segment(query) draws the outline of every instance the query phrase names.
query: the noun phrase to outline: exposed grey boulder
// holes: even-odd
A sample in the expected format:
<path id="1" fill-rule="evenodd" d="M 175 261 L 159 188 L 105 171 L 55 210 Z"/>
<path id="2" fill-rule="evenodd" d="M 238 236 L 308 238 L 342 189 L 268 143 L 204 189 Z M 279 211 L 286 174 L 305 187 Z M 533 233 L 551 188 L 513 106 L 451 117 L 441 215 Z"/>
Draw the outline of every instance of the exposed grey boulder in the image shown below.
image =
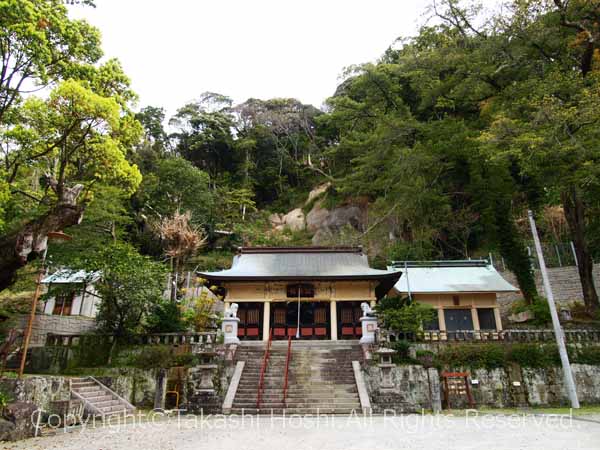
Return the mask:
<path id="1" fill-rule="evenodd" d="M 15 425 L 11 422 L 5 419 L 0 418 L 0 441 L 5 441 L 10 440 L 13 432 L 15 428 Z"/>
<path id="2" fill-rule="evenodd" d="M 274 213 L 270 215 L 268 219 L 272 226 L 275 227 L 281 226 L 285 224 L 283 217 L 283 215 L 276 213 Z"/>
<path id="3" fill-rule="evenodd" d="M 364 231 L 366 222 L 366 214 L 359 206 L 353 205 L 349 205 L 333 209 L 323 223 L 322 226 L 333 231 L 340 229 L 346 225 L 350 225 L 358 231 Z"/>
<path id="4" fill-rule="evenodd" d="M 301 208 L 296 208 L 284 216 L 283 219 L 285 226 L 293 231 L 297 231 L 304 230 L 306 226 L 305 217 L 303 212 Z"/>
<path id="5" fill-rule="evenodd" d="M 309 231 L 314 232 L 321 228 L 329 216 L 331 212 L 327 209 L 322 207 L 322 202 L 318 201 L 313 207 L 306 217 L 306 226 Z"/>
<path id="6" fill-rule="evenodd" d="M 34 403 L 28 402 L 15 402 L 6 406 L 3 412 L 3 415 L 5 419 L 13 424 L 14 428 L 8 435 L 8 440 L 12 441 L 25 439 L 36 436 L 35 435 L 36 424 L 34 423 L 37 416 L 36 412 L 38 408 Z"/>
<path id="7" fill-rule="evenodd" d="M 329 245 L 333 239 L 333 233 L 329 229 L 323 228 L 319 228 L 313 236 L 311 240 L 312 245 L 317 246 L 325 245 Z"/>

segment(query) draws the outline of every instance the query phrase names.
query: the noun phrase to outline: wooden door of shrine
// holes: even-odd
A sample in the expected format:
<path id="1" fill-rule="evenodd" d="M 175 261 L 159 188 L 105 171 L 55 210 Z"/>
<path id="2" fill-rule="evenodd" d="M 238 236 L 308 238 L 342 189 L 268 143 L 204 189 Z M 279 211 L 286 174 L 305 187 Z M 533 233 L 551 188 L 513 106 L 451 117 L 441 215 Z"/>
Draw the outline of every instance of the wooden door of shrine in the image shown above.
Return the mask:
<path id="1" fill-rule="evenodd" d="M 238 327 L 238 336 L 240 339 L 253 340 L 258 340 L 262 338 L 262 326 L 263 304 L 256 302 L 240 302 L 238 305 L 238 313 L 237 315 L 240 320 Z"/>
<path id="2" fill-rule="evenodd" d="M 361 302 L 360 301 L 356 302 L 352 301 L 352 302 L 337 302 L 338 320 L 338 337 L 341 339 L 359 339 L 362 335 L 362 326 L 359 318 L 362 316 L 362 310 L 360 306 Z"/>
<path id="3" fill-rule="evenodd" d="M 295 337 L 299 331 L 300 339 L 328 339 L 330 335 L 329 304 L 323 302 L 302 302 L 298 305 L 298 301 L 291 301 L 283 303 L 272 303 L 271 326 L 273 330 L 273 339 L 285 339 L 289 336 Z M 298 311 L 300 318 L 300 325 L 298 330 Z"/>

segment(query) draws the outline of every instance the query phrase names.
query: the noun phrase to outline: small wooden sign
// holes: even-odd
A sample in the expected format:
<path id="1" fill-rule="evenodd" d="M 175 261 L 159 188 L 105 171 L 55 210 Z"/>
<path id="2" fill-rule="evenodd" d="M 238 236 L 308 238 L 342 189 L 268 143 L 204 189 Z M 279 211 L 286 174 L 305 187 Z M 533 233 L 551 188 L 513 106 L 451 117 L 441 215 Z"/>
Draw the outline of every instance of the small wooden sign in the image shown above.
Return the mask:
<path id="1" fill-rule="evenodd" d="M 451 399 L 458 399 L 466 397 L 469 407 L 474 409 L 475 405 L 468 380 L 469 376 L 469 372 L 447 372 L 443 371 L 441 375 L 443 380 L 444 392 L 444 402 L 447 409 L 451 409 Z"/>

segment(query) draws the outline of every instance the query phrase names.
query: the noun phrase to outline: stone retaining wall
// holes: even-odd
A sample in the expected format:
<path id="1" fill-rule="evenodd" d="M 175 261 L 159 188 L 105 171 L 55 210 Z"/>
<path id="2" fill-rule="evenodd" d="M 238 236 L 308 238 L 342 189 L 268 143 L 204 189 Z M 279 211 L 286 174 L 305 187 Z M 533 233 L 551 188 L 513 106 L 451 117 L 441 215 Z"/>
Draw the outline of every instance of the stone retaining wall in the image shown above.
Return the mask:
<path id="1" fill-rule="evenodd" d="M 37 314 L 33 323 L 30 347 L 39 347 L 45 345 L 48 333 L 59 334 L 82 334 L 92 332 L 97 329 L 97 323 L 95 319 L 81 316 L 62 316 L 42 314 Z M 19 318 L 17 327 L 24 330 L 27 327 L 29 316 L 24 315 Z"/>
<path id="2" fill-rule="evenodd" d="M 469 384 L 476 407 L 484 406 L 501 408 L 514 407 L 568 405 L 568 396 L 563 382 L 562 369 L 558 367 L 541 369 L 521 368 L 517 364 L 504 369 L 478 369 L 473 371 L 463 370 L 470 373 L 469 381 L 477 380 L 477 384 Z M 389 410 L 397 412 L 413 412 L 431 408 L 433 398 L 431 394 L 437 390 L 431 388 L 434 383 L 441 383 L 441 378 L 437 369 L 426 369 L 422 366 L 414 365 L 397 365 L 390 369 L 393 388 L 382 388 L 383 376 L 382 370 L 376 363 L 365 367 L 365 378 L 371 399 L 374 412 L 379 413 Z M 585 405 L 600 405 L 600 366 L 573 364 L 572 368 L 577 386 L 577 390 L 580 402 Z M 463 401 L 459 406 L 466 406 Z"/>
<path id="3" fill-rule="evenodd" d="M 32 402 L 45 411 L 49 410 L 51 402 L 68 400 L 70 396 L 69 383 L 69 377 L 63 376 L 39 375 L 29 375 L 22 379 L 6 378 L 0 379 L 0 390 L 8 394 L 12 401 Z M 156 370 L 146 370 L 131 368 L 115 368 L 113 369 L 100 369 L 96 371 L 92 370 L 88 373 L 93 376 L 108 387 L 137 407 L 146 408 L 153 408 L 154 394 L 156 387 Z"/>
<path id="4" fill-rule="evenodd" d="M 95 378 L 135 406 L 141 408 L 153 408 L 156 388 L 157 374 L 158 369 L 116 368 L 102 370 Z"/>
<path id="5" fill-rule="evenodd" d="M 556 300 L 563 303 L 569 303 L 575 301 L 583 302 L 583 295 L 577 267 L 573 266 L 564 266 L 566 267 L 547 268 L 553 293 Z M 507 293 L 498 295 L 498 300 L 501 306 L 503 313 L 506 313 L 512 301 L 522 298 L 521 293 Z M 500 273 L 506 281 L 518 287 L 516 276 L 511 271 L 504 271 Z M 542 279 L 540 270 L 535 270 L 535 275 L 536 285 L 539 292 L 542 296 L 544 292 Z M 600 290 L 600 264 L 594 264 L 594 278 L 596 288 Z"/>
<path id="6" fill-rule="evenodd" d="M 46 411 L 50 411 L 50 403 L 56 401 L 64 401 L 69 399 L 70 395 L 68 378 L 61 376 L 28 376 L 20 380 L 12 378 L 6 378 L 0 379 L 0 390 L 8 395 L 11 401 L 26 402 L 35 403 L 40 408 Z"/>

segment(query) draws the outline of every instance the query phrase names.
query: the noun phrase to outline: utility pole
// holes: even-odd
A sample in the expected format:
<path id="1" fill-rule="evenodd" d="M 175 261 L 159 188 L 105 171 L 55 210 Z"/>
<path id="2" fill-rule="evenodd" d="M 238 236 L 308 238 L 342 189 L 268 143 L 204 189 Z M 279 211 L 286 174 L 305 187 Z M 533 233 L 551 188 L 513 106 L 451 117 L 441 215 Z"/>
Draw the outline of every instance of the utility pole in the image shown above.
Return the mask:
<path id="1" fill-rule="evenodd" d="M 19 370 L 18 373 L 18 378 L 21 379 L 24 373 L 29 345 L 36 313 L 38 301 L 41 293 L 41 286 L 46 267 L 46 258 L 49 244 L 51 240 L 62 241 L 68 241 L 72 239 L 70 236 L 65 234 L 61 231 L 51 232 L 53 231 L 47 233 L 46 237 L 47 241 L 42 257 L 40 266 L 36 280 L 36 287 L 32 301 L 30 313 L 27 326 L 25 333 Z"/>
<path id="2" fill-rule="evenodd" d="M 30 313 L 24 338 L 24 342 L 21 351 L 21 359 L 18 374 L 18 378 L 21 379 L 24 373 L 30 341 L 34 321 L 37 309 L 38 300 L 41 293 L 41 286 L 45 271 L 45 265 L 47 250 L 47 246 L 45 247 L 36 281 L 36 287 L 32 301 Z"/>
<path id="3" fill-rule="evenodd" d="M 545 291 L 550 311 L 556 340 L 562 365 L 564 379 L 572 409 L 576 409 L 580 408 L 578 397 L 565 343 L 564 334 L 559 319 L 546 267 L 541 245 L 532 211 L 528 210 L 528 215 L 537 254 Z"/>

